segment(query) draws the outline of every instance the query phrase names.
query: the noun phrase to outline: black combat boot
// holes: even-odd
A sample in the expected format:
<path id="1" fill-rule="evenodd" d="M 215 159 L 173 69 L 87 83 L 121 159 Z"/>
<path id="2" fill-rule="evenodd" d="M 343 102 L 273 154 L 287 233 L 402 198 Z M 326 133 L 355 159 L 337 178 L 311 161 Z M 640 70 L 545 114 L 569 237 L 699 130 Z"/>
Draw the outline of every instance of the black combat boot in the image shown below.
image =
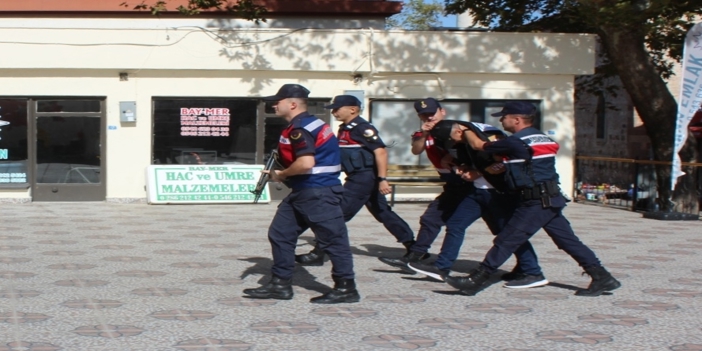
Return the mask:
<path id="1" fill-rule="evenodd" d="M 380 261 L 391 266 L 401 268 L 404 272 L 412 274 L 416 274 L 416 272 L 408 267 L 407 266 L 408 263 L 416 263 L 429 258 L 430 256 L 429 254 L 412 251 L 410 251 L 403 256 L 398 258 L 382 257 L 377 257 Z"/>
<path id="2" fill-rule="evenodd" d="M 289 300 L 293 298 L 292 279 L 282 279 L 274 275 L 269 282 L 269 283 L 258 288 L 250 289 L 244 289 L 242 292 L 251 298 L 270 299 Z"/>
<path id="3" fill-rule="evenodd" d="M 587 274 L 591 276 L 592 280 L 587 289 L 580 289 L 576 291 L 575 295 L 580 296 L 598 296 L 605 292 L 614 290 L 620 287 L 621 283 L 614 278 L 604 267 L 600 266 L 585 267 L 585 272 L 582 274 Z"/>
<path id="4" fill-rule="evenodd" d="M 411 240 L 402 243 L 405 247 L 408 254 L 411 250 L 411 248 L 416 242 L 415 240 Z"/>
<path id="5" fill-rule="evenodd" d="M 460 277 L 456 277 L 448 276 L 444 277 L 445 282 L 451 286 L 459 290 L 461 294 L 472 296 L 476 294 L 481 289 L 484 284 L 489 278 L 490 274 L 485 271 L 483 267 L 478 267 L 472 271 L 466 276 Z"/>
<path id="6" fill-rule="evenodd" d="M 332 276 L 335 283 L 333 290 L 321 296 L 315 297 L 309 301 L 313 303 L 326 304 L 349 303 L 360 302 L 360 296 L 356 288 L 354 279 L 345 279 Z"/>
<path id="7" fill-rule="evenodd" d="M 320 244 L 316 244 L 313 250 L 306 254 L 299 255 L 295 255 L 295 261 L 303 266 L 323 266 L 325 254 L 318 245 Z"/>

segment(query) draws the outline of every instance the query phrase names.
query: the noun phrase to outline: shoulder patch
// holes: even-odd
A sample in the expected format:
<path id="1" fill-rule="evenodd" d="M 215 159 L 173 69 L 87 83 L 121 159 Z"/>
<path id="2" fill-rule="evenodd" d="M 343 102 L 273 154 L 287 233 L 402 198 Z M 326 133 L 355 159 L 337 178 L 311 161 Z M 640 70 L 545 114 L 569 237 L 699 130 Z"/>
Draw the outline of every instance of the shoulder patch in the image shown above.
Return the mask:
<path id="1" fill-rule="evenodd" d="M 377 132 L 374 130 L 376 129 L 368 128 L 363 131 L 363 136 L 366 140 L 370 141 L 374 141 L 378 140 Z"/>
<path id="2" fill-rule="evenodd" d="M 294 131 L 290 134 L 290 138 L 294 140 L 295 140 L 299 139 L 302 135 L 302 132 L 300 131 Z"/>

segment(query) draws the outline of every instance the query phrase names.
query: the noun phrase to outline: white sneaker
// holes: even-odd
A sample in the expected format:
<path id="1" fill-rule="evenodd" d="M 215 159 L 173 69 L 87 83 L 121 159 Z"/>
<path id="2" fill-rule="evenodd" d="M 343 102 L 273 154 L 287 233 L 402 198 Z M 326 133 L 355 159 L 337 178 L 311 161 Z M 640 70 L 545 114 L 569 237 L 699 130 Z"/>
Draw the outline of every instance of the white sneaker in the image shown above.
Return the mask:
<path id="1" fill-rule="evenodd" d="M 542 273 L 537 275 L 526 275 L 519 279 L 510 281 L 504 284 L 504 288 L 519 289 L 530 288 L 544 286 L 548 284 L 549 282 Z"/>

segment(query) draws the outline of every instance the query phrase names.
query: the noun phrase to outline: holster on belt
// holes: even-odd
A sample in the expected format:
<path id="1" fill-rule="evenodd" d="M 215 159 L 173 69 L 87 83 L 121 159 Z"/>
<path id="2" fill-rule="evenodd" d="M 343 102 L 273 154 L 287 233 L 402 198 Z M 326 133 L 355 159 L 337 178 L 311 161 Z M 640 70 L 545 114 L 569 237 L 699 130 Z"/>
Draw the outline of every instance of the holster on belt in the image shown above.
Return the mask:
<path id="1" fill-rule="evenodd" d="M 551 207 L 551 198 L 560 194 L 560 189 L 555 181 L 549 181 L 547 182 L 540 183 L 535 186 L 531 188 L 526 188 L 519 190 L 520 198 L 524 201 L 537 199 L 542 201 L 542 205 L 544 208 Z"/>

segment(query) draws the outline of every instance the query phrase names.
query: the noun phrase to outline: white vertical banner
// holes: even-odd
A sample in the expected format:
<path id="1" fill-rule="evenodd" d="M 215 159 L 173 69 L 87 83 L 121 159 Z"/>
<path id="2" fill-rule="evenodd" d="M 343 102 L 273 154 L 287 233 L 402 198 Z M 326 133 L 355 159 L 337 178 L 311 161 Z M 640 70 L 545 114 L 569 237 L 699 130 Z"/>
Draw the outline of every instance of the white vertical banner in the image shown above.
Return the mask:
<path id="1" fill-rule="evenodd" d="M 702 103 L 702 23 L 698 23 L 691 28 L 686 37 L 683 51 L 682 68 L 682 80 L 680 93 L 678 101 L 678 111 L 676 121 L 676 127 L 674 139 L 674 147 L 671 178 L 671 190 L 674 190 L 678 178 L 685 174 L 681 168 L 681 161 L 678 154 L 682 148 L 687 139 L 688 133 L 688 126 L 692 118 Z"/>

